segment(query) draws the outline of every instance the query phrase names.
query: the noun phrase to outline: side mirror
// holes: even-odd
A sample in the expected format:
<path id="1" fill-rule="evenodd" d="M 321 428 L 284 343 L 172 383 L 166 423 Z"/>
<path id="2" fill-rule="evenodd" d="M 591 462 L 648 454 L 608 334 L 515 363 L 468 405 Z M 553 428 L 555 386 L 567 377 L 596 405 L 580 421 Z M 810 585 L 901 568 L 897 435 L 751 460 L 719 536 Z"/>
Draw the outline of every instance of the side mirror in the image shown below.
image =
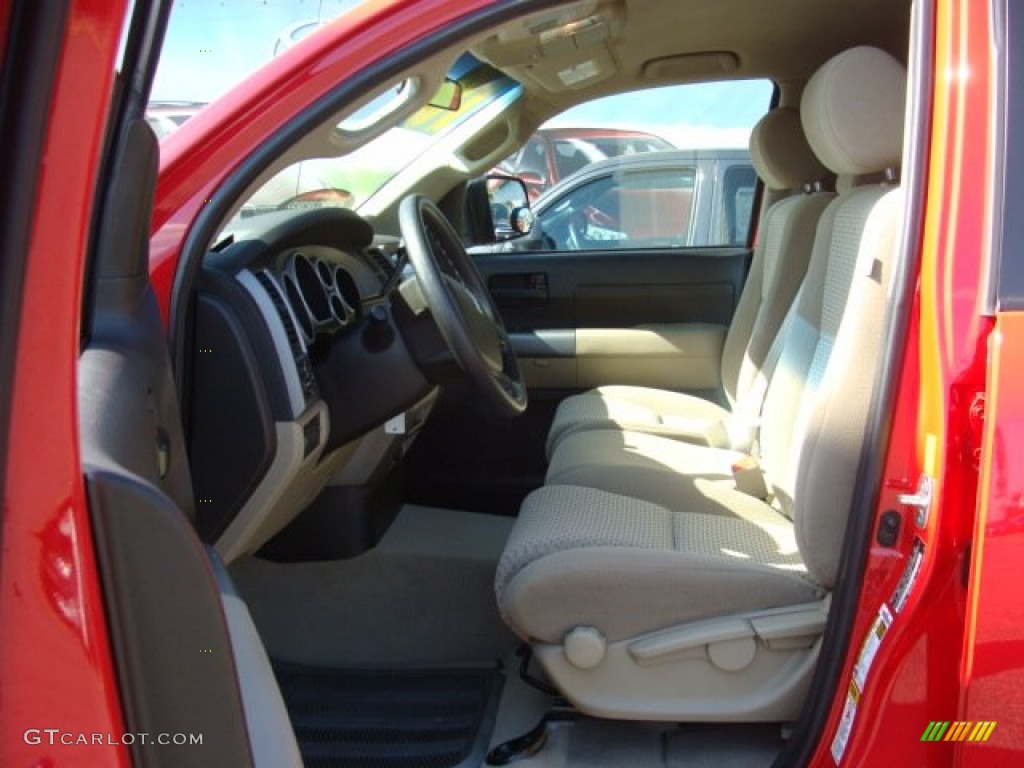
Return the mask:
<path id="1" fill-rule="evenodd" d="M 472 245 L 492 244 L 524 236 L 532 230 L 535 218 L 529 206 L 529 193 L 526 185 L 520 178 L 498 174 L 490 174 L 472 181 L 467 185 L 465 202 L 467 227 Z"/>
<path id="2" fill-rule="evenodd" d="M 537 171 L 521 171 L 516 176 L 523 181 L 528 191 L 530 202 L 535 201 L 540 194 L 546 190 L 548 186 L 547 180 L 543 174 Z"/>
<path id="3" fill-rule="evenodd" d="M 530 233 L 536 220 L 536 216 L 528 206 L 521 206 L 513 209 L 510 214 L 510 224 L 513 231 L 519 235 L 526 235 Z"/>

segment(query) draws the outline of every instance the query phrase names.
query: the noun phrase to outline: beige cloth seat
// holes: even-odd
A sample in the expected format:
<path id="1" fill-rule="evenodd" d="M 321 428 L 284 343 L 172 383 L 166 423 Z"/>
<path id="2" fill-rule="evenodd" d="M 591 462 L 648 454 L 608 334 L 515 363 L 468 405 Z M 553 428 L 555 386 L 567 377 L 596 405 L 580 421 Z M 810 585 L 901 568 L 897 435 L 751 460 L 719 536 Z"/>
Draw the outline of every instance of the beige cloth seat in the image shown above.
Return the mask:
<path id="1" fill-rule="evenodd" d="M 633 448 L 623 454 L 650 453 L 652 443 L 669 445 L 693 457 L 704 451 L 703 476 L 689 476 L 689 498 L 664 497 L 661 504 L 646 500 L 655 472 L 631 487 L 632 496 L 601 488 L 602 476 L 628 476 L 632 469 L 600 467 L 584 484 L 547 485 L 527 498 L 500 561 L 495 584 L 499 606 L 508 624 L 530 643 L 551 680 L 583 711 L 604 717 L 675 720 L 760 721 L 795 719 L 811 680 L 836 579 L 875 383 L 878 378 L 890 280 L 902 225 L 902 194 L 893 184 L 867 184 L 842 193 L 821 218 L 807 276 L 783 329 L 779 360 L 766 396 L 760 438 L 774 495 L 770 503 L 727 487 L 714 476 L 715 462 L 728 460 L 730 452 L 710 451 L 652 435 L 626 435 Z M 874 48 L 855 48 L 829 60 L 807 84 L 801 107 L 808 139 L 827 167 L 852 178 L 897 167 L 901 156 L 905 71 L 893 57 Z M 606 433 L 594 429 L 568 436 L 557 448 L 559 455 L 568 444 Z M 666 486 L 683 476 L 670 468 L 660 473 Z"/>
<path id="2" fill-rule="evenodd" d="M 770 367 L 770 349 L 805 272 L 818 219 L 834 195 L 820 190 L 820 182 L 830 174 L 814 155 L 804 135 L 797 110 L 782 107 L 767 114 L 752 130 L 750 148 L 753 165 L 769 190 L 777 196 L 794 192 L 771 206 L 763 216 L 749 274 L 723 348 L 721 376 L 729 408 L 691 395 L 646 387 L 609 385 L 566 398 L 559 406 L 548 434 L 547 452 L 550 459 L 560 439 L 581 430 L 616 428 L 636 430 L 715 447 L 745 447 L 750 433 L 746 412 L 758 409 L 764 392 L 765 367 Z"/>
<path id="3" fill-rule="evenodd" d="M 560 442 L 549 464 L 546 485 L 572 485 L 601 489 L 676 509 L 728 514 L 729 508 L 718 501 L 723 491 L 730 497 L 735 487 L 732 465 L 748 457 L 744 452 L 721 448 L 711 448 L 642 432 L 594 429 L 570 433 Z"/>

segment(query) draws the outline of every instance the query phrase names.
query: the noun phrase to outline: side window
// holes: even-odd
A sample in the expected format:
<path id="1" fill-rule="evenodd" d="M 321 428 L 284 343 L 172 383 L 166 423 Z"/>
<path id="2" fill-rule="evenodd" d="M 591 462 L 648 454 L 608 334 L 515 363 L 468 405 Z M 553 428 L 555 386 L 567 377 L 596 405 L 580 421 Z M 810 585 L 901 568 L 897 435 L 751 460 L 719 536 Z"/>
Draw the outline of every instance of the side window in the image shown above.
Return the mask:
<path id="1" fill-rule="evenodd" d="M 538 225 L 527 239 L 506 246 L 517 250 L 695 248 L 746 245 L 758 181 L 747 151 L 751 129 L 770 108 L 775 86 L 768 80 L 736 80 L 666 86 L 616 94 L 579 105 L 548 120 L 528 140 L 526 146 L 501 163 L 500 170 L 521 177 L 527 186 Z M 546 146 L 546 176 L 538 176 L 536 151 Z"/>
<path id="2" fill-rule="evenodd" d="M 600 176 L 580 184 L 540 214 L 540 224 L 550 246 L 557 250 L 660 248 L 685 246 L 688 242 L 695 204 L 696 169 L 691 167 L 669 167 L 653 170 L 625 171 L 617 174 Z"/>
<path id="3" fill-rule="evenodd" d="M 725 170 L 723 182 L 723 211 L 726 230 L 722 244 L 742 246 L 746 245 L 753 211 L 753 204 L 757 177 L 752 165 L 734 165 Z"/>

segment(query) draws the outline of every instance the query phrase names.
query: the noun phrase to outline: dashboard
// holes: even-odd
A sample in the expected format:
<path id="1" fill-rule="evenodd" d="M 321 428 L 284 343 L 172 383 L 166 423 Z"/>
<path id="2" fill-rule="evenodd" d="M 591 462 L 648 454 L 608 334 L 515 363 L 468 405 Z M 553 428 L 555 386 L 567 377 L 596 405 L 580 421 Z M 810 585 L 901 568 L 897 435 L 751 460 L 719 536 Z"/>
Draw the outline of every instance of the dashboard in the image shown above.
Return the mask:
<path id="1" fill-rule="evenodd" d="M 205 256 L 193 305 L 191 376 L 186 401 L 186 418 L 200 535 L 227 561 L 258 550 L 330 485 L 361 487 L 370 484 L 398 460 L 429 413 L 438 389 L 423 371 L 424 311 L 399 285 L 409 277 L 399 239 L 375 235 L 367 222 L 347 209 L 325 208 L 305 211 L 284 211 L 243 220 Z"/>

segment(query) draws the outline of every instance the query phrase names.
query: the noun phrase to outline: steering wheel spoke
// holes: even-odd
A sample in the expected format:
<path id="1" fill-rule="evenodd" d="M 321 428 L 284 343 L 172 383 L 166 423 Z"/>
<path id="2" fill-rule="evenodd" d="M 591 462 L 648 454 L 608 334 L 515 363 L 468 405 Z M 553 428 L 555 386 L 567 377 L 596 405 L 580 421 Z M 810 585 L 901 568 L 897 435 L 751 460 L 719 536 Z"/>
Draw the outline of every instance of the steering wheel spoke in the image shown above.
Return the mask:
<path id="1" fill-rule="evenodd" d="M 420 290 L 441 335 L 459 366 L 476 389 L 497 412 L 506 416 L 519 415 L 527 406 L 527 392 L 522 375 L 497 309 L 483 279 L 450 223 L 434 204 L 420 195 L 412 195 L 402 201 L 399 212 L 400 224 L 410 262 L 415 270 Z"/>

